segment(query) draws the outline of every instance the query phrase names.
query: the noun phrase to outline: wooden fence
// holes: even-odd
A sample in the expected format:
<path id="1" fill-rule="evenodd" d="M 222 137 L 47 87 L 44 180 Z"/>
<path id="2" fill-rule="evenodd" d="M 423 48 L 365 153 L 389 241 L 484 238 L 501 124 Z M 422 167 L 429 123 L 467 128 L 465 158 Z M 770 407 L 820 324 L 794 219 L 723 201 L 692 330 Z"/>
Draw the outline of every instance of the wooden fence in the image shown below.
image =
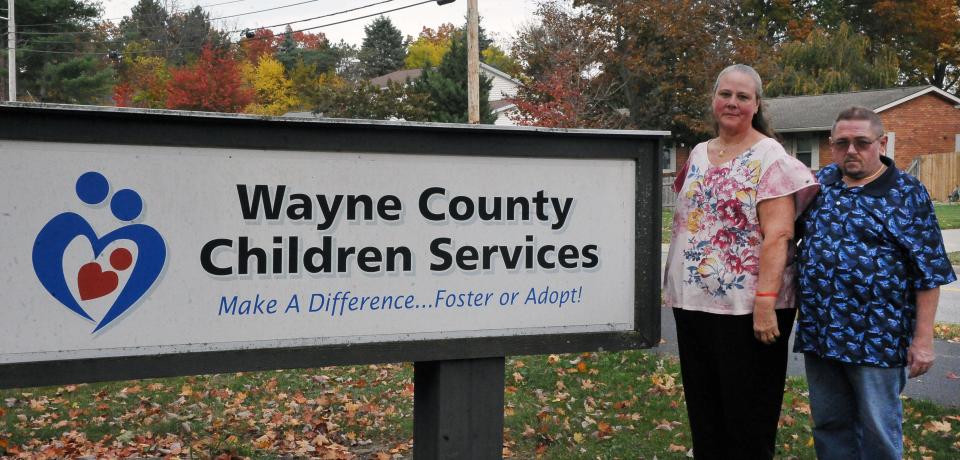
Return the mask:
<path id="1" fill-rule="evenodd" d="M 671 208 L 675 207 L 677 194 L 673 191 L 674 175 L 664 175 L 662 178 L 662 207 L 667 208 Z"/>
<path id="2" fill-rule="evenodd" d="M 933 200 L 947 202 L 951 193 L 960 185 L 960 152 L 922 155 L 917 157 L 908 172 L 912 173 L 924 184 Z"/>

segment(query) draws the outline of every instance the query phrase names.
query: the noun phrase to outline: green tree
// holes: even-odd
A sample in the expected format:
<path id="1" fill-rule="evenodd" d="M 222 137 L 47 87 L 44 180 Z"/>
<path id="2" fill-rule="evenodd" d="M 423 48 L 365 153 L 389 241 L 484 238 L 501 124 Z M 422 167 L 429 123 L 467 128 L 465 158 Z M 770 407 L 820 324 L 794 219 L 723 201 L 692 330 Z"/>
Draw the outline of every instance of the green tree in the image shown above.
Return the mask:
<path id="1" fill-rule="evenodd" d="M 17 77 L 18 99 L 45 102 L 60 102 L 96 104 L 109 100 L 113 72 L 110 61 L 96 55 L 98 42 L 105 40 L 104 29 L 98 28 L 95 21 L 99 14 L 98 6 L 78 0 L 16 0 L 15 6 L 18 29 L 17 42 L 17 64 L 19 71 Z M 6 69 L 4 65 L 1 71 L 6 80 Z"/>
<path id="2" fill-rule="evenodd" d="M 511 75 L 518 75 L 521 71 L 521 66 L 515 59 L 508 55 L 500 48 L 496 45 L 492 44 L 486 49 L 481 52 L 481 61 L 494 67 Z"/>
<path id="3" fill-rule="evenodd" d="M 805 39 L 785 43 L 776 60 L 776 69 L 770 73 L 764 89 L 768 96 L 789 95 L 809 95 L 891 87 L 897 83 L 899 66 L 896 54 L 892 49 L 882 46 L 869 57 L 871 47 L 869 38 L 852 32 L 843 22 L 835 32 L 815 28 Z"/>
<path id="4" fill-rule="evenodd" d="M 325 78 L 320 84 L 319 98 L 315 101 L 314 111 L 326 117 L 338 118 L 421 121 L 428 121 L 433 103 L 426 94 L 411 91 L 409 87 L 399 82 L 389 82 L 386 88 L 380 88 L 366 80 L 351 82 L 335 76 Z"/>
<path id="5" fill-rule="evenodd" d="M 444 56 L 439 66 L 435 69 L 429 68 L 424 70 L 420 77 L 413 82 L 413 91 L 428 95 L 434 105 L 430 117 L 430 121 L 450 123 L 466 123 L 468 119 L 467 74 L 467 57 L 466 34 L 459 30 L 453 37 L 450 50 Z M 480 123 L 492 124 L 497 117 L 491 111 L 488 99 L 492 84 L 492 80 L 480 75 Z"/>
<path id="6" fill-rule="evenodd" d="M 381 15 L 370 24 L 364 27 L 365 35 L 358 55 L 364 76 L 368 78 L 374 78 L 394 71 L 403 68 L 406 55 L 406 46 L 400 30 L 395 27 L 390 19 Z"/>
<path id="7" fill-rule="evenodd" d="M 930 84 L 946 90 L 960 91 L 960 3 L 956 0 L 916 0 L 912 1 L 888 0 L 861 1 L 857 0 L 823 0 L 811 2 L 810 11 L 822 27 L 835 29 L 844 20 L 857 33 L 870 37 L 871 45 L 868 55 L 870 59 L 881 56 L 883 46 L 895 50 L 899 62 L 900 80 L 908 84 Z"/>
<path id="8" fill-rule="evenodd" d="M 231 46 L 227 35 L 213 27 L 209 19 L 209 14 L 199 6 L 183 12 L 169 13 L 159 0 L 140 0 L 131 10 L 130 15 L 123 18 L 119 25 L 119 32 L 114 47 L 123 50 L 124 57 L 131 58 L 142 55 L 153 56 L 162 56 L 171 66 L 182 66 L 196 59 L 205 45 L 220 51 Z"/>
<path id="9" fill-rule="evenodd" d="M 43 100 L 77 104 L 106 104 L 112 87 L 114 83 L 114 73 L 112 68 L 103 66 L 98 59 L 91 57 L 79 57 L 59 62 L 47 62 L 41 72 L 41 80 Z"/>

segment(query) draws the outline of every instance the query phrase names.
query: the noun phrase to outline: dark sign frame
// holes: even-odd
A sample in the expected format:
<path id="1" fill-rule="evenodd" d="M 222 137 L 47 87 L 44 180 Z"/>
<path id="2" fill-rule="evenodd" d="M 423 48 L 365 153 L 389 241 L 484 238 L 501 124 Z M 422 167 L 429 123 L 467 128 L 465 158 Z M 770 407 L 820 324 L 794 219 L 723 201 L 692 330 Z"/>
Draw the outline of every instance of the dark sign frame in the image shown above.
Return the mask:
<path id="1" fill-rule="evenodd" d="M 463 145 L 470 145 L 470 154 L 498 157 L 631 159 L 636 164 L 635 293 L 635 330 L 626 332 L 575 333 L 387 342 L 95 358 L 0 364 L 0 388 L 28 387 L 87 382 L 261 370 L 409 361 L 419 362 L 484 358 L 534 354 L 646 348 L 656 346 L 660 339 L 661 178 L 660 150 L 665 131 L 565 130 L 521 127 L 293 118 L 22 103 L 0 103 L 0 139 L 7 140 L 157 146 L 440 155 L 459 155 Z"/>

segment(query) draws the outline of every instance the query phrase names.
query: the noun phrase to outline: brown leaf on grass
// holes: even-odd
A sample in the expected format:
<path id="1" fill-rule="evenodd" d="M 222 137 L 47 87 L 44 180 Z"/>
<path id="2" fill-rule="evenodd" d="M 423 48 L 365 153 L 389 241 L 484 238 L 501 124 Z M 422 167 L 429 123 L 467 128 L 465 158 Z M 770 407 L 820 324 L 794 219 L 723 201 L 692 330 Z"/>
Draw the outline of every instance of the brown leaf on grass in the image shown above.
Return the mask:
<path id="1" fill-rule="evenodd" d="M 193 391 L 189 384 L 184 384 L 181 389 L 181 392 L 178 394 L 181 396 L 187 397 L 191 396 L 193 393 Z"/>
<path id="2" fill-rule="evenodd" d="M 778 423 L 778 427 L 789 426 L 794 426 L 795 422 L 795 421 L 794 417 L 793 417 L 788 414 L 784 414 L 779 418 Z"/>
<path id="3" fill-rule="evenodd" d="M 937 421 L 933 420 L 924 424 L 923 427 L 927 430 L 934 432 L 938 432 L 947 433 L 952 431 L 952 426 L 950 422 L 942 421 Z"/>
<path id="4" fill-rule="evenodd" d="M 536 431 L 529 425 L 525 425 L 525 428 L 522 434 L 523 438 L 528 438 L 532 437 L 536 435 Z"/>
<path id="5" fill-rule="evenodd" d="M 560 359 L 559 355 L 553 354 L 547 356 L 547 363 L 552 365 L 557 363 L 561 360 Z"/>
<path id="6" fill-rule="evenodd" d="M 668 447 L 668 451 L 671 452 L 686 452 L 687 450 L 686 446 L 680 445 L 676 445 L 671 443 Z"/>
<path id="7" fill-rule="evenodd" d="M 513 376 L 514 382 L 518 383 L 522 383 L 524 381 L 524 377 L 518 372 L 514 372 L 512 376 Z"/>
<path id="8" fill-rule="evenodd" d="M 598 437 L 603 438 L 610 437 L 612 434 L 612 426 L 608 423 L 601 421 L 597 422 L 597 429 Z"/>
<path id="9" fill-rule="evenodd" d="M 576 367 L 578 372 L 582 373 L 586 373 L 588 371 L 588 367 L 585 361 L 581 360 L 577 365 Z"/>

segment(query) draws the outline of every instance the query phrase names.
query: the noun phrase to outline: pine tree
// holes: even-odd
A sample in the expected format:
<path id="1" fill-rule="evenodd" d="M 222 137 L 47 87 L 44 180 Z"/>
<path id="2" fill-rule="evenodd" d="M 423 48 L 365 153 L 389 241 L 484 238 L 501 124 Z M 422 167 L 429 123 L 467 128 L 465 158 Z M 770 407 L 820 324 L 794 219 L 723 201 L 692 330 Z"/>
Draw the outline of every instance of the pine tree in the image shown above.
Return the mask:
<path id="1" fill-rule="evenodd" d="M 363 70 L 363 75 L 368 78 L 374 78 L 394 71 L 403 68 L 406 55 L 406 45 L 400 30 L 395 27 L 390 19 L 384 16 L 380 16 L 369 25 L 364 28 L 365 36 L 358 56 Z"/>
<path id="2" fill-rule="evenodd" d="M 468 119 L 467 74 L 467 55 L 466 34 L 461 31 L 454 35 L 451 45 L 450 51 L 445 54 L 439 66 L 435 69 L 427 68 L 414 83 L 414 90 L 428 95 L 435 105 L 430 115 L 430 121 L 449 123 L 466 123 Z M 488 99 L 492 84 L 492 80 L 480 75 L 480 123 L 491 124 L 496 120 L 496 116 L 492 113 Z"/>
<path id="3" fill-rule="evenodd" d="M 104 40 L 102 32 L 97 30 L 95 23 L 98 13 L 96 6 L 80 0 L 16 0 L 15 8 L 18 30 L 25 33 L 17 35 L 18 99 L 45 102 L 60 102 L 94 104 L 108 101 L 114 74 L 109 61 L 87 55 L 73 55 L 74 52 L 89 53 L 95 50 L 95 42 Z M 2 85 L 6 86 L 6 65 L 0 71 L 4 77 Z"/>

